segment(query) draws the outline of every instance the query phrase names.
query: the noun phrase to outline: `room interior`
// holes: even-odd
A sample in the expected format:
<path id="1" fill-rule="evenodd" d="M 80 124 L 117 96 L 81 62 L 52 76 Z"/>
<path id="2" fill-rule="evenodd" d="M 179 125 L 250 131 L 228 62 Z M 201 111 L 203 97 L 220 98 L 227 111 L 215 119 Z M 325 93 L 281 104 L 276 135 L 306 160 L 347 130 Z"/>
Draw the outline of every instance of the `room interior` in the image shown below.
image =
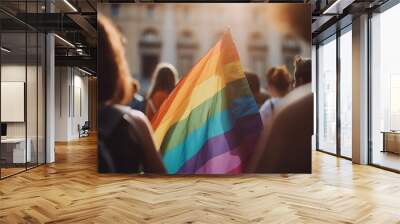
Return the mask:
<path id="1" fill-rule="evenodd" d="M 45 159 L 44 138 L 45 135 L 44 130 L 45 125 L 44 112 L 45 105 L 44 98 L 45 77 L 43 71 L 45 61 L 43 57 L 44 53 L 44 35 L 30 30 L 25 32 L 3 32 L 1 35 L 1 44 L 6 47 L 6 51 L 2 50 L 1 63 L 1 123 L 2 127 L 1 138 L 1 168 L 2 178 L 37 166 L 44 163 Z"/>
<path id="2" fill-rule="evenodd" d="M 0 222 L 10 223 L 25 222 L 66 222 L 75 223 L 89 221 L 103 223 L 123 222 L 154 223 L 190 223 L 194 222 L 213 223 L 217 222 L 228 223 L 270 222 L 293 223 L 399 223 L 400 195 L 400 104 L 397 97 L 400 93 L 400 73 L 398 59 L 400 32 L 394 28 L 400 20 L 400 3 L 396 0 L 328 0 L 262 1 L 271 4 L 286 2 L 312 4 L 312 48 L 314 107 L 314 130 L 312 150 L 312 175 L 281 174 L 273 175 L 247 175 L 220 177 L 176 177 L 117 175 L 101 175 L 97 173 L 97 148 L 96 131 L 97 127 L 96 28 L 97 3 L 135 2 L 130 1 L 24 0 L 2 0 L 0 4 L 0 67 L 1 135 L 0 158 Z M 87 121 L 89 125 L 88 137 L 81 137 L 82 127 Z"/>
<path id="3" fill-rule="evenodd" d="M 54 146 L 54 142 L 78 139 L 83 134 L 87 134 L 88 130 L 82 130 L 82 127 L 89 127 L 89 112 L 93 113 L 96 104 L 95 97 L 95 89 L 93 71 L 89 68 L 94 66 L 89 54 L 92 49 L 85 42 L 79 43 L 79 37 L 84 41 L 78 30 L 76 34 L 72 33 L 70 29 L 44 23 L 45 19 L 37 17 L 43 15 L 51 9 L 56 13 L 69 8 L 65 3 L 40 1 L 2 1 L 0 5 L 1 31 L 1 55 L 0 59 L 1 65 L 1 129 L 0 178 L 3 179 L 38 166 L 54 161 L 54 154 L 47 149 Z M 61 30 L 67 29 L 79 44 L 81 50 L 75 50 L 75 46 L 62 37 Z M 52 71 L 60 75 L 54 76 L 53 97 L 48 96 L 49 86 L 49 75 Z M 58 31 L 61 36 L 55 34 L 52 38 L 53 44 L 49 47 L 49 39 L 45 32 Z M 48 108 L 55 112 L 54 120 L 49 121 Z M 50 122 L 56 126 L 51 131 L 47 129 Z M 90 11 L 92 7 L 87 3 L 81 4 Z M 57 60 L 49 59 L 57 54 Z M 69 64 L 74 57 L 74 65 Z M 50 139 L 48 132 L 54 133 Z M 76 60 L 83 57 L 87 60 Z M 61 22 L 56 18 L 55 23 Z M 89 103 L 89 96 L 93 102 Z"/>

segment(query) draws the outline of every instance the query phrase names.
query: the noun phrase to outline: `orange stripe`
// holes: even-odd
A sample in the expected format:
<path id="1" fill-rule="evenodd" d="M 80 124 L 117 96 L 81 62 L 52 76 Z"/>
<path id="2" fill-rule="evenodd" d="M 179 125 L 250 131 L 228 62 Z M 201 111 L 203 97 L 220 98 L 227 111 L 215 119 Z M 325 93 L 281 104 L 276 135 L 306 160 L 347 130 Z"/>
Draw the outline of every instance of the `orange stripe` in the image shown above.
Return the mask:
<path id="1" fill-rule="evenodd" d="M 195 86 L 188 95 L 178 95 L 174 103 L 171 107 L 175 107 L 169 110 L 155 131 L 154 135 L 156 142 L 156 146 L 159 147 L 168 129 L 172 126 L 177 122 L 186 118 L 190 115 L 191 111 L 199 106 L 210 98 L 211 98 L 222 89 L 230 82 L 238 79 L 245 78 L 240 64 L 239 62 L 234 62 L 224 66 L 224 71 L 210 77 L 210 78 Z"/>
<path id="2" fill-rule="evenodd" d="M 216 45 L 208 51 L 206 55 L 195 65 L 185 78 L 180 81 L 177 86 L 171 94 L 167 99 L 162 105 L 160 109 L 152 121 L 152 125 L 155 131 L 159 126 L 164 117 L 168 115 L 171 116 L 176 109 L 183 105 L 187 105 L 191 91 L 198 85 L 209 78 L 213 75 L 218 74 L 218 71 L 223 71 L 224 65 L 234 61 L 239 61 L 239 57 L 235 47 L 231 36 L 229 32 L 226 32 L 219 42 L 218 40 Z"/>
<path id="3" fill-rule="evenodd" d="M 203 67 L 208 60 L 208 59 L 213 51 L 213 49 L 210 49 L 208 53 L 199 61 L 196 64 L 188 74 L 181 80 L 179 82 L 170 95 L 164 102 L 161 106 L 159 110 L 152 120 L 152 125 L 154 130 L 157 128 L 163 118 L 178 94 L 181 90 L 179 89 L 184 89 L 185 87 L 184 83 L 188 82 L 191 87 L 193 87 L 197 81 L 202 77 L 200 76 L 191 76 L 192 72 L 193 69 L 200 66 Z"/>

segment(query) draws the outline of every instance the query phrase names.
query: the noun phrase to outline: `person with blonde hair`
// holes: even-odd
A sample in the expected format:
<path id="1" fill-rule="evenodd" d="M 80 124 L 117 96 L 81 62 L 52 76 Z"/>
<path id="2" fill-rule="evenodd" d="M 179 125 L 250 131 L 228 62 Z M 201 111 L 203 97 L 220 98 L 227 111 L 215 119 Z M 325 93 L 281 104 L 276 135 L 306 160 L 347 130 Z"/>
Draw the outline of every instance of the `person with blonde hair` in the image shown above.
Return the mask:
<path id="1" fill-rule="evenodd" d="M 137 173 L 141 171 L 153 173 L 165 173 L 165 169 L 160 156 L 156 149 L 152 135 L 152 128 L 147 118 L 142 112 L 132 109 L 127 105 L 131 100 L 135 92 L 138 88 L 137 82 L 131 77 L 125 57 L 123 42 L 123 37 L 117 29 L 108 18 L 100 14 L 98 17 L 98 61 L 99 113 L 98 150 L 98 171 L 101 173 Z"/>
<path id="2" fill-rule="evenodd" d="M 163 102 L 164 102 L 175 87 L 178 77 L 178 73 L 174 66 L 170 64 L 166 63 L 161 63 L 157 65 L 152 77 L 152 81 L 147 95 L 146 114 L 149 120 L 152 120 L 154 116 L 157 112 L 161 106 Z"/>
<path id="3" fill-rule="evenodd" d="M 287 66 L 277 66 L 279 67 L 274 67 L 269 70 L 266 75 L 267 84 L 267 88 L 270 98 L 261 106 L 260 111 L 261 116 L 264 126 L 272 116 L 274 110 L 284 96 L 290 91 L 291 82 L 291 77 L 286 67 Z"/>

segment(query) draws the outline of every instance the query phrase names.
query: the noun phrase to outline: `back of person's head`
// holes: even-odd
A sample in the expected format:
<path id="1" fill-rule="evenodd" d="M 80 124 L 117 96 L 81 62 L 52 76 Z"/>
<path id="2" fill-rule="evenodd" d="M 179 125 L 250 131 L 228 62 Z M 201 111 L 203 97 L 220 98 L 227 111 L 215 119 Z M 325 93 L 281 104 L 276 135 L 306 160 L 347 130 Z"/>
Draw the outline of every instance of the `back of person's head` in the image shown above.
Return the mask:
<path id="1" fill-rule="evenodd" d="M 170 64 L 166 63 L 161 63 L 159 64 L 158 64 L 153 74 L 152 81 L 151 85 L 149 89 L 148 96 L 149 98 L 153 96 L 157 91 L 164 91 L 170 94 L 175 87 L 178 77 L 178 73 L 174 66 Z"/>
<path id="2" fill-rule="evenodd" d="M 291 76 L 285 66 L 279 66 L 271 69 L 267 72 L 266 76 L 267 84 L 269 89 L 273 88 L 273 90 L 277 92 L 277 94 L 281 97 L 285 96 L 289 91 L 290 89 L 291 80 Z"/>
<path id="3" fill-rule="evenodd" d="M 260 92 L 260 81 L 258 75 L 252 72 L 246 71 L 244 73 L 246 77 L 250 88 L 253 94 L 253 95 Z"/>
<path id="4" fill-rule="evenodd" d="M 294 87 L 297 87 L 311 82 L 311 75 L 312 77 L 311 70 L 311 60 L 302 58 L 299 56 L 297 56 L 294 61 L 294 65 L 295 69 L 294 74 Z"/>
<path id="5" fill-rule="evenodd" d="M 133 95 L 132 92 L 133 87 L 132 83 L 136 82 L 131 77 L 125 57 L 124 47 L 123 45 L 122 36 L 113 23 L 107 18 L 100 13 L 97 18 L 98 24 L 98 59 L 99 89 L 99 102 L 104 105 L 123 104 L 127 104 L 131 100 Z"/>
<path id="6" fill-rule="evenodd" d="M 268 78 L 266 78 L 272 75 L 272 73 L 274 73 L 277 67 L 271 67 L 267 72 L 265 76 L 267 81 Z"/>

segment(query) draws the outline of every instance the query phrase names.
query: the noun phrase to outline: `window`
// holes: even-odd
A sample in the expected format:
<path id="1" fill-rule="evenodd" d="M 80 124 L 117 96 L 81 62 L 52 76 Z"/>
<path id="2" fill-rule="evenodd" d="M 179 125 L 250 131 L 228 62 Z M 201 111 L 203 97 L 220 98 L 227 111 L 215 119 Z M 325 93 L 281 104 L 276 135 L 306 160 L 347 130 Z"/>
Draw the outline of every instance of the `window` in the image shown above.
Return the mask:
<path id="1" fill-rule="evenodd" d="M 116 17 L 117 16 L 119 15 L 120 11 L 120 9 L 119 4 L 111 4 L 111 15 Z"/>
<path id="2" fill-rule="evenodd" d="M 341 156 L 344 156 L 350 158 L 352 157 L 352 34 L 351 29 L 340 36 L 340 150 Z"/>
<path id="3" fill-rule="evenodd" d="M 400 19 L 400 4 L 399 4 L 379 14 L 375 14 L 371 19 L 371 70 L 370 85 L 371 89 L 370 98 L 370 137 L 372 142 L 371 149 L 371 161 L 373 164 L 397 170 L 400 170 L 400 105 L 399 101 L 400 91 L 400 72 L 399 59 L 400 46 L 399 42 L 400 36 L 400 31 L 396 28 Z"/>
<path id="4" fill-rule="evenodd" d="M 31 141 L 27 142 L 27 131 L 28 129 L 25 115 L 26 111 L 25 100 L 27 73 L 28 69 L 27 64 L 27 50 L 26 40 L 27 36 L 25 32 L 17 33 L 1 33 L 1 45 L 2 49 L 1 56 L 1 84 L 0 88 L 1 92 L 1 124 L 6 127 L 5 131 L 2 135 L 2 144 L 0 145 L 1 155 L 0 165 L 1 169 L 1 176 L 6 177 L 19 172 L 26 170 L 26 164 L 30 164 L 32 158 L 31 149 L 26 147 L 31 145 Z M 10 101 L 5 96 L 7 95 L 20 96 Z M 5 142 L 8 138 L 14 141 L 12 145 Z M 12 107 L 13 110 L 7 109 Z"/>
<path id="5" fill-rule="evenodd" d="M 250 60 L 250 66 L 251 70 L 257 74 L 260 78 L 260 82 L 263 84 L 267 83 L 266 82 L 265 77 L 267 63 L 267 59 L 266 55 L 268 50 L 266 42 L 262 34 L 258 32 L 255 32 L 250 35 L 249 39 L 248 48 Z"/>
<path id="6" fill-rule="evenodd" d="M 159 61 L 160 56 L 161 52 L 161 41 L 160 37 L 158 33 L 155 29 L 149 29 L 145 30 L 142 35 L 139 44 L 140 53 L 141 57 L 141 78 L 149 80 L 150 79 L 155 68 Z"/>
<path id="7" fill-rule="evenodd" d="M 198 46 L 196 41 L 195 40 L 192 32 L 188 30 L 184 30 L 178 38 L 177 47 L 178 61 L 178 65 L 179 75 L 182 76 L 186 75 L 193 66 L 195 62 L 196 51 L 197 51 Z"/>
<path id="8" fill-rule="evenodd" d="M 348 158 L 352 158 L 352 29 L 351 25 L 339 31 L 340 36 L 334 35 L 329 38 L 318 45 L 317 52 L 317 106 L 318 121 L 317 122 L 317 149 L 343 157 Z"/>
<path id="9" fill-rule="evenodd" d="M 390 84 L 390 129 L 393 130 L 400 130 L 400 102 L 399 98 L 400 94 L 400 73 L 396 74 L 391 74 L 390 79 L 391 77 Z"/>
<path id="10" fill-rule="evenodd" d="M 336 75 L 337 77 L 336 68 L 336 39 L 333 37 L 325 43 L 319 45 L 318 52 L 318 115 L 318 126 L 317 147 L 318 149 L 332 153 L 336 153 L 336 135 L 337 131 L 336 118 Z"/>
<path id="11" fill-rule="evenodd" d="M 184 6 L 183 6 L 182 10 L 182 14 L 183 18 L 181 18 L 187 20 L 190 19 L 191 10 L 190 6 L 186 5 Z"/>
<path id="12" fill-rule="evenodd" d="M 46 55 L 45 48 L 46 41 L 45 34 L 40 32 L 36 29 L 25 26 L 15 26 L 12 22 L 2 24 L 0 32 L 0 45 L 1 49 L 0 56 L 0 90 L 1 94 L 0 101 L 2 136 L 0 147 L 0 178 L 4 178 L 11 175 L 18 173 L 45 163 L 45 67 L 44 69 Z M 18 7 L 21 7 L 22 13 L 36 13 L 40 11 L 44 1 L 37 1 L 26 3 L 20 2 Z M 0 12 L 0 17 L 8 20 L 13 21 L 13 18 Z"/>
<path id="13" fill-rule="evenodd" d="M 292 36 L 288 35 L 284 37 L 284 38 L 282 46 L 283 58 L 284 63 L 290 72 L 293 74 L 294 70 L 293 59 L 296 55 L 300 55 L 301 53 L 301 48 L 297 38 L 296 38 Z"/>
<path id="14" fill-rule="evenodd" d="M 146 9 L 146 13 L 148 18 L 154 18 L 155 14 L 155 6 L 153 5 L 148 5 Z"/>

